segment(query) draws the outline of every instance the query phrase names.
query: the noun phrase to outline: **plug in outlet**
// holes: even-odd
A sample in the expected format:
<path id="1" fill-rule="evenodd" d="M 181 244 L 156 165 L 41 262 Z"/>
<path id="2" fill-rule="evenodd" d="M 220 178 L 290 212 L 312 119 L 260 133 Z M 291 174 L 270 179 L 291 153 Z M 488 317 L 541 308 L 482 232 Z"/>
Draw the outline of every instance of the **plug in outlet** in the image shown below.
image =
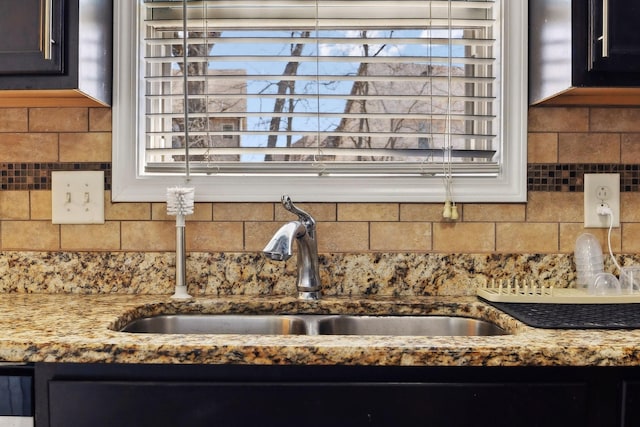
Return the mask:
<path id="1" fill-rule="evenodd" d="M 584 227 L 589 228 L 608 228 L 610 223 L 609 215 L 600 215 L 597 207 L 604 206 L 612 210 L 613 222 L 613 227 L 620 227 L 620 174 L 584 174 Z"/>

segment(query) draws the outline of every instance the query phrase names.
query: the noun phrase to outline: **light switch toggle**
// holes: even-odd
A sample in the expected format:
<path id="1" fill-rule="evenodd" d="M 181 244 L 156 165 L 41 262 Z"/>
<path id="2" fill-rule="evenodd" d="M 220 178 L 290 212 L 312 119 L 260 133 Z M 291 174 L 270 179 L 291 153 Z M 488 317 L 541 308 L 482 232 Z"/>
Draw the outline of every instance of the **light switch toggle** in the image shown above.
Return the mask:
<path id="1" fill-rule="evenodd" d="M 57 224 L 104 224 L 104 171 L 52 171 L 52 223 Z"/>

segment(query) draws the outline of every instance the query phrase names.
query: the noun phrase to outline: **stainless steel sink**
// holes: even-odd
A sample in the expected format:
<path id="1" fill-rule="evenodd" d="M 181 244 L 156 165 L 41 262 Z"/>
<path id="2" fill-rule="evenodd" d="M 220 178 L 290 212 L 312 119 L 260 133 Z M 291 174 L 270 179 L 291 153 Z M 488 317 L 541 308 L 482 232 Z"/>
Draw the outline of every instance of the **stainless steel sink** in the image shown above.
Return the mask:
<path id="1" fill-rule="evenodd" d="M 121 332 L 138 333 L 181 334 L 247 334 L 270 335 L 373 335 L 396 336 L 483 336 L 508 334 L 503 329 L 492 323 L 483 320 L 453 316 L 368 316 L 346 315 L 252 315 L 176 314 L 178 315 L 161 315 L 134 320 L 123 327 Z"/>
<path id="2" fill-rule="evenodd" d="M 356 316 L 340 315 L 319 319 L 318 324 L 318 333 L 329 335 L 377 335 L 400 336 L 473 336 L 502 335 L 507 334 L 503 329 L 492 323 L 476 319 L 451 316 Z"/>
<path id="3" fill-rule="evenodd" d="M 175 315 L 161 315 L 134 320 L 126 325 L 121 331 L 136 333 L 183 334 L 259 334 L 282 335 L 298 335 L 306 333 L 306 322 L 299 317 L 286 315 L 209 315 L 187 314 L 179 314 Z"/>

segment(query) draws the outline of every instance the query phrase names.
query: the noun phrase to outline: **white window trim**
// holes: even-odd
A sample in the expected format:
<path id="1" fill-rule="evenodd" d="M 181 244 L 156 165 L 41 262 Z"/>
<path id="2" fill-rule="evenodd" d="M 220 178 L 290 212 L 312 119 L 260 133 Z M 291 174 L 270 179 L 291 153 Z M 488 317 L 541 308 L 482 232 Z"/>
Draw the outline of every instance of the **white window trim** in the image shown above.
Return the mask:
<path id="1" fill-rule="evenodd" d="M 445 198 L 445 189 L 441 179 L 413 177 L 330 177 L 202 176 L 192 176 L 187 185 L 195 187 L 196 201 L 262 202 L 279 200 L 282 194 L 289 194 L 295 200 L 325 202 L 442 202 Z M 137 63 L 138 47 L 138 0 L 114 0 L 114 62 L 112 182 L 112 200 L 119 202 L 165 202 L 167 187 L 186 184 L 182 176 L 139 176 L 136 165 L 141 155 L 135 142 L 138 129 L 137 101 L 145 97 L 139 92 Z M 498 177 L 476 178 L 453 177 L 453 199 L 457 202 L 526 202 L 527 72 L 527 1 L 505 1 L 501 8 L 513 31 L 502 37 L 503 50 L 502 73 L 506 95 L 500 104 L 502 112 L 501 119 L 503 138 L 521 143 L 503 145 L 503 171 Z"/>

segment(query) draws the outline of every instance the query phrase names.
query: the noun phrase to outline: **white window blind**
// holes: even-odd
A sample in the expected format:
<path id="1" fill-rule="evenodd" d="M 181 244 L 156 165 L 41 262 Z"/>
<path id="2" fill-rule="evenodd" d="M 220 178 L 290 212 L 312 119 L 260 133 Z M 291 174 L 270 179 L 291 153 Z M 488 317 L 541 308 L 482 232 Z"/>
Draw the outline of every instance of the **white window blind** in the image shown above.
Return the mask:
<path id="1" fill-rule="evenodd" d="M 144 80 L 144 102 L 140 102 L 142 174 L 179 174 L 317 176 L 443 176 L 497 176 L 500 172 L 503 144 L 510 143 L 500 136 L 501 58 L 499 1 L 419 0 L 244 0 L 162 1 L 145 0 L 141 13 L 141 68 Z"/>
<path id="2" fill-rule="evenodd" d="M 299 201 L 361 201 L 440 202 L 452 194 L 455 201 L 518 202 L 526 200 L 527 1 L 395 0 L 228 0 L 186 1 L 114 0 L 113 201 L 164 201 L 167 187 L 188 183 L 195 187 L 198 201 L 278 201 L 283 193 Z"/>

